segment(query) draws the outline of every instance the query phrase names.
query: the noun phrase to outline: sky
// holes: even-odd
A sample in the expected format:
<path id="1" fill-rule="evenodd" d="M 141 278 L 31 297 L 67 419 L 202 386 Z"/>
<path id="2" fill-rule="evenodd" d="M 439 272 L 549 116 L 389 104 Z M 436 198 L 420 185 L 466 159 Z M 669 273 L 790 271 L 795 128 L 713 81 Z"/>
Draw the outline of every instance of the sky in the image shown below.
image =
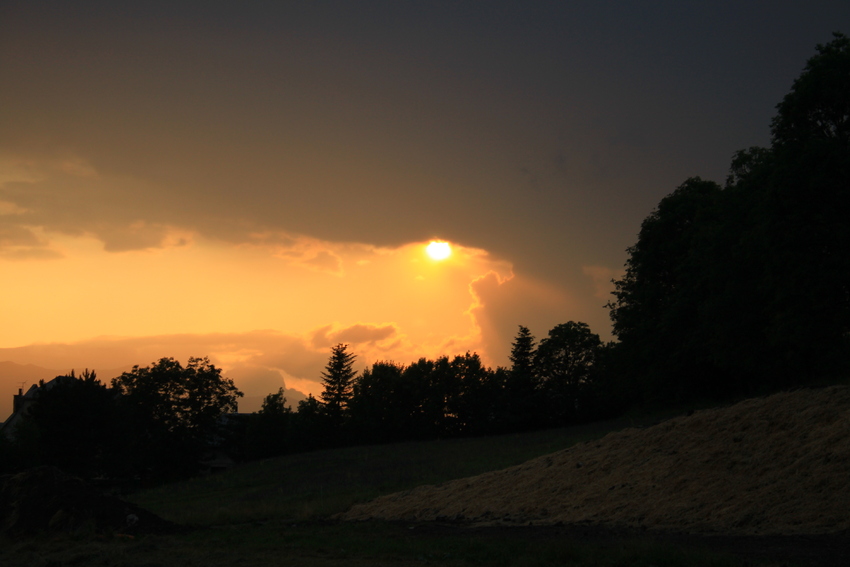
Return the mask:
<path id="1" fill-rule="evenodd" d="M 850 3 L 843 1 L 619 1 L 601 2 L 497 1 L 125 2 L 0 1 L 0 362 L 13 363 L 0 385 L 0 411 L 29 374 L 15 364 L 64 371 L 94 368 L 106 380 L 135 365 L 146 366 L 163 357 L 208 357 L 247 394 L 239 409 L 254 412 L 264 395 L 287 387 L 290 399 L 321 392 L 321 373 L 334 344 L 347 343 L 360 369 L 382 359 L 405 362 L 477 351 L 490 366 L 505 365 L 519 325 L 527 326 L 539 340 L 555 325 L 578 320 L 611 341 L 607 303 L 644 219 L 663 197 L 692 175 L 723 182 L 735 150 L 770 143 L 769 120 L 818 44 L 828 42 L 833 31 L 850 32 Z M 434 260 L 425 249 L 434 240 L 450 244 L 451 256 Z"/>

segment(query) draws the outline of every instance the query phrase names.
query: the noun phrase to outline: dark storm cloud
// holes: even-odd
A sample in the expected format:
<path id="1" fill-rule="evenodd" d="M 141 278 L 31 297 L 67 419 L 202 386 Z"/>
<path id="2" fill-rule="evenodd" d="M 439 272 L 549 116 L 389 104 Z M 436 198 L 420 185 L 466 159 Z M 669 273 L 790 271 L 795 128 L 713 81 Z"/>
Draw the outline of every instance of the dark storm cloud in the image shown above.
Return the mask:
<path id="1" fill-rule="evenodd" d="M 654 2 L 244 2 L 81 2 L 4 2 L 0 10 L 0 158 L 37 169 L 36 178 L 0 185 L 0 199 L 27 212 L 4 219 L 7 238 L 26 238 L 32 226 L 69 234 L 94 234 L 111 251 L 163 246 L 173 230 L 189 230 L 231 242 L 244 242 L 260 231 L 281 231 L 331 240 L 390 245 L 436 236 L 491 250 L 515 262 L 517 269 L 575 288 L 587 284 L 582 265 L 620 267 L 643 219 L 660 199 L 691 174 L 721 180 L 734 150 L 767 142 L 769 118 L 817 43 L 826 41 L 834 27 L 850 20 L 847 2 Z M 50 254 L 49 247 L 31 243 L 6 253 Z M 333 257 L 314 258 L 324 268 L 333 268 Z"/>

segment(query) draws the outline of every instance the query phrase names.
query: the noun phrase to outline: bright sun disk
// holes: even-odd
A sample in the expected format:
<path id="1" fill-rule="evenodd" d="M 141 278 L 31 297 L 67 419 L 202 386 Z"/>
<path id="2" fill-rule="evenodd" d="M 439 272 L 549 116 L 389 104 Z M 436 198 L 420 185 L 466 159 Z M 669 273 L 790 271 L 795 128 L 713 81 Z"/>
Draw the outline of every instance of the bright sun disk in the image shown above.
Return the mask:
<path id="1" fill-rule="evenodd" d="M 451 249 L 449 243 L 438 241 L 432 241 L 426 248 L 427 255 L 435 260 L 441 260 L 445 259 L 451 255 Z"/>

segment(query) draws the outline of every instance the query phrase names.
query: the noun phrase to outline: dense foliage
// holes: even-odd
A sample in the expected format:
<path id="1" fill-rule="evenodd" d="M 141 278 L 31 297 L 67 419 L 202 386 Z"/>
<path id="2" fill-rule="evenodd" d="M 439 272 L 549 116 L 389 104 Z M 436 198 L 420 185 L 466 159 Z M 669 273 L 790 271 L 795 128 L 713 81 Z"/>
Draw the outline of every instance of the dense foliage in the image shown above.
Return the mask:
<path id="1" fill-rule="evenodd" d="M 142 470 L 155 476 L 184 475 L 195 472 L 200 459 L 210 446 L 220 441 L 223 429 L 221 419 L 223 415 L 237 411 L 237 401 L 242 395 L 231 380 L 222 376 L 220 369 L 211 364 L 207 358 L 190 358 L 185 368 L 174 358 L 163 358 L 148 367 L 136 367 L 111 381 L 113 389 L 118 395 L 117 401 L 122 414 L 122 422 L 133 432 L 125 437 L 127 452 L 124 462 L 133 470 Z"/>
<path id="2" fill-rule="evenodd" d="M 725 187 L 697 178 L 690 179 L 665 198 L 642 225 L 637 244 L 631 248 L 625 276 L 616 283 L 615 301 L 610 304 L 614 332 L 618 336 L 617 359 L 647 401 L 686 400 L 696 398 L 725 398 L 809 383 L 846 373 L 850 348 L 850 101 L 850 39 L 838 33 L 832 42 L 821 45 L 780 105 L 771 126 L 771 148 L 750 148 L 736 153 Z"/>
<path id="3" fill-rule="evenodd" d="M 37 402 L 29 410 L 28 419 L 18 427 L 15 450 L 8 453 L 13 463 L 22 465 L 41 464 L 53 465 L 81 475 L 92 476 L 113 470 L 115 463 L 113 459 L 120 451 L 119 414 L 112 392 L 97 379 L 95 372 L 86 370 L 78 377 L 72 372 L 67 376 L 58 377 L 47 386 L 41 381 Z"/>
<path id="4" fill-rule="evenodd" d="M 155 480 L 191 475 L 197 472 L 202 458 L 212 447 L 225 445 L 232 428 L 222 421 L 223 416 L 236 411 L 236 399 L 243 394 L 205 358 L 190 358 L 186 368 L 172 358 L 164 358 L 148 367 L 136 367 L 113 380 L 111 389 L 97 379 L 95 373 L 86 371 L 78 378 L 73 373 L 39 385 L 34 402 L 15 432 L 4 432 L 3 447 L 6 458 L 3 466 L 8 470 L 43 464 L 59 466 L 70 473 L 86 477 L 104 476 L 124 479 Z"/>
<path id="5" fill-rule="evenodd" d="M 320 401 L 311 396 L 299 403 L 295 412 L 286 406 L 282 391 L 267 396 L 261 410 L 252 416 L 245 442 L 248 458 L 354 443 L 378 443 L 491 434 L 567 425 L 609 416 L 618 408 L 598 393 L 602 382 L 599 362 L 608 348 L 584 323 L 569 322 L 555 327 L 538 346 L 527 328 L 520 327 L 511 357 L 513 367 L 492 369 L 485 366 L 478 354 L 468 353 L 452 357 L 443 356 L 433 360 L 422 358 L 408 365 L 379 360 L 356 376 L 348 362 L 354 360 L 346 344 L 333 347 L 325 373 L 325 388 Z M 340 401 L 340 383 L 351 384 L 350 392 Z"/>

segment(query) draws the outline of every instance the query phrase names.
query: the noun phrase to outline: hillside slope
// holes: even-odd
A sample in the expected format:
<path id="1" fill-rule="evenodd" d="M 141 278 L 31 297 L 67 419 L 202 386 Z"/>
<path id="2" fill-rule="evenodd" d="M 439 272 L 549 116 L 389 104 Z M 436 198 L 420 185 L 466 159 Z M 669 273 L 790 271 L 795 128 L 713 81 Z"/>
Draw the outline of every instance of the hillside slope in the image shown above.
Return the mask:
<path id="1" fill-rule="evenodd" d="M 477 524 L 521 524 L 594 523 L 702 533 L 747 534 L 799 534 L 836 533 L 850 528 L 850 387 L 836 386 L 829 388 L 782 393 L 676 418 L 646 429 L 628 429 L 502 470 L 390 495 L 356 506 L 340 517 L 346 520 L 462 521 Z"/>

